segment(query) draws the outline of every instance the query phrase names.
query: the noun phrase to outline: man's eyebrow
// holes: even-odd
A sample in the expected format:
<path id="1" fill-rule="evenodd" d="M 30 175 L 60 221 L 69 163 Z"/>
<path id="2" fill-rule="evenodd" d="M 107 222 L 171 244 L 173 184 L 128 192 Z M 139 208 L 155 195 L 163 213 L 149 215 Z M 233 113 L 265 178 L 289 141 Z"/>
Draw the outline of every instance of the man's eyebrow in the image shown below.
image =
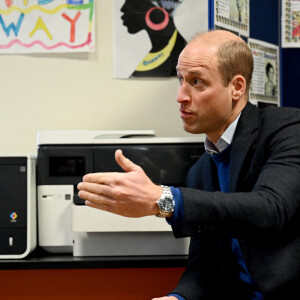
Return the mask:
<path id="1" fill-rule="evenodd" d="M 195 69 L 196 68 L 192 68 L 188 70 L 189 73 L 198 74 L 203 74 L 204 73 L 203 70 L 200 69 L 199 71 L 199 68 Z M 206 67 L 205 69 L 207 69 Z"/>
<path id="2" fill-rule="evenodd" d="M 205 66 L 200 66 L 202 67 L 192 68 L 186 69 L 187 72 L 192 74 L 196 74 L 203 75 L 205 72 L 205 70 L 210 69 L 209 68 Z M 176 67 L 177 72 L 183 71 L 180 68 Z M 204 70 L 202 70 L 203 68 Z"/>

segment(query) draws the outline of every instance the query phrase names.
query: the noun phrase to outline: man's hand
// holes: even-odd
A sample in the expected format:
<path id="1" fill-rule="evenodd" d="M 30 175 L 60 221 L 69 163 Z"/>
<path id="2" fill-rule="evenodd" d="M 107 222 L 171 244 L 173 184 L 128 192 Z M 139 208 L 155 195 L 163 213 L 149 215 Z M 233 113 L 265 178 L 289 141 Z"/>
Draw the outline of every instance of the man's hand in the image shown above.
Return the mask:
<path id="1" fill-rule="evenodd" d="M 124 173 L 94 173 L 85 175 L 82 182 L 78 184 L 79 197 L 86 200 L 86 205 L 92 207 L 127 217 L 140 217 L 150 215 L 154 215 L 158 213 L 158 208 L 156 202 L 160 197 L 162 192 L 162 187 L 153 183 L 145 173 L 141 167 L 132 162 L 123 155 L 121 150 L 117 150 L 115 154 L 116 163 L 126 172 Z"/>

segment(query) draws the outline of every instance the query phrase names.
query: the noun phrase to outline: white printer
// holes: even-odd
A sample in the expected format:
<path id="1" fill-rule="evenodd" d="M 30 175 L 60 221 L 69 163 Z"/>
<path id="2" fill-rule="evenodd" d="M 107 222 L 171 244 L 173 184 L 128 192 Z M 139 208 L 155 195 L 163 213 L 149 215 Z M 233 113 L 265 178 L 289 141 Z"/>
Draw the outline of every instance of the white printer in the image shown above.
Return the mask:
<path id="1" fill-rule="evenodd" d="M 88 207 L 84 205 L 84 201 L 78 197 L 77 185 L 85 174 L 95 172 L 109 172 L 122 171 L 113 158 L 115 150 L 121 149 L 124 155 L 143 168 L 152 181 L 158 184 L 177 186 L 184 186 L 187 171 L 203 153 L 203 136 L 187 138 L 156 138 L 154 131 L 46 131 L 38 133 L 37 177 L 39 246 L 50 252 L 58 253 L 60 252 L 71 253 L 75 256 L 166 255 L 176 255 L 187 254 L 189 239 L 175 239 L 170 227 L 165 220 L 151 216 L 136 219 L 123 217 Z"/>

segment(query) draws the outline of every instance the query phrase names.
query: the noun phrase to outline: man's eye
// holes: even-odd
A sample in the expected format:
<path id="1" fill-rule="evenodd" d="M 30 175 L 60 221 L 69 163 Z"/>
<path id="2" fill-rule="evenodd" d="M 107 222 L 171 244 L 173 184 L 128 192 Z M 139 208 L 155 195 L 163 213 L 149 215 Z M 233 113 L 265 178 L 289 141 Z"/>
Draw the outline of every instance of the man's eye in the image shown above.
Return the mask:
<path id="1" fill-rule="evenodd" d="M 183 80 L 181 76 L 177 76 L 179 83 L 182 83 Z"/>
<path id="2" fill-rule="evenodd" d="M 193 83 L 194 85 L 198 85 L 201 84 L 202 81 L 198 79 L 194 79 Z"/>

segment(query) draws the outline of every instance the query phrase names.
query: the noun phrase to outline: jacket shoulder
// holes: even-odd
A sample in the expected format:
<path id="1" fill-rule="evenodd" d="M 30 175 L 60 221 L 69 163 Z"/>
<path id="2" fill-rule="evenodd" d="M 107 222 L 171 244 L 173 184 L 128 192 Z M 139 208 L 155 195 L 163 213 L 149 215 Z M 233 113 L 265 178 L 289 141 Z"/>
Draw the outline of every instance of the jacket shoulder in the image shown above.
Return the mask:
<path id="1" fill-rule="evenodd" d="M 300 109 L 287 107 L 271 107 L 264 109 L 260 110 L 260 118 L 263 120 L 268 121 L 272 121 L 273 125 L 278 125 L 296 123 L 294 124 L 300 123 Z"/>

